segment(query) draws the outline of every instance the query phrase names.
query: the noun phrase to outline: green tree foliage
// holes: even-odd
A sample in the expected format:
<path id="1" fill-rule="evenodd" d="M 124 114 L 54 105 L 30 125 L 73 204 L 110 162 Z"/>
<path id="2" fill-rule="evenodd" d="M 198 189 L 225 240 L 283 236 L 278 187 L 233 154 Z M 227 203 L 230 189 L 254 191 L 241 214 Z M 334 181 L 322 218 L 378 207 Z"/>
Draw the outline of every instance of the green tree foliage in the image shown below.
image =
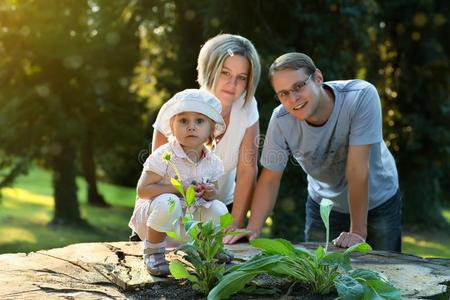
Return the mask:
<path id="1" fill-rule="evenodd" d="M 140 1 L 138 7 L 143 19 L 139 32 L 141 39 L 141 60 L 139 65 L 136 69 L 136 77 L 132 87 L 139 96 L 147 100 L 147 106 L 151 111 L 155 111 L 175 93 L 182 89 L 198 87 L 196 80 L 196 59 L 201 45 L 206 38 L 201 31 L 203 19 L 199 12 L 206 1 L 169 1 L 162 0 L 158 1 Z"/>
<path id="2" fill-rule="evenodd" d="M 144 142 L 144 124 L 143 116 L 146 112 L 145 104 L 138 100 L 130 90 L 130 86 L 135 72 L 135 67 L 139 59 L 139 40 L 138 29 L 142 20 L 135 2 L 123 0 L 117 1 L 98 0 L 96 1 L 89 1 L 91 8 L 87 13 L 90 26 L 88 34 L 89 38 L 87 61 L 87 68 L 83 72 L 86 97 L 90 101 L 83 101 L 82 106 L 85 118 L 84 128 L 85 136 L 83 145 L 85 150 L 92 152 L 104 173 L 104 178 L 116 184 L 135 186 L 141 169 L 140 152 L 145 151 L 147 148 Z M 95 167 L 91 165 L 92 174 Z"/>
<path id="3" fill-rule="evenodd" d="M 143 108 L 127 90 L 138 55 L 138 38 L 135 34 L 138 23 L 127 1 L 117 1 L 113 3 L 101 1 L 29 1 L 3 1 L 0 12 L 0 80 L 2 87 L 0 92 L 1 148 L 6 154 L 18 156 L 30 155 L 35 158 L 39 158 L 43 165 L 53 170 L 53 182 L 55 201 L 54 223 L 81 223 L 81 218 L 77 201 L 75 179 L 79 149 L 82 153 L 84 170 L 94 196 L 99 196 L 95 189 L 95 155 L 109 158 L 109 166 L 115 159 L 114 154 L 122 151 L 122 160 L 128 158 L 127 165 L 135 165 L 138 170 L 138 142 L 142 137 L 139 130 L 142 126 L 141 116 Z M 123 154 L 124 150 L 135 149 L 134 153 Z"/>
<path id="4" fill-rule="evenodd" d="M 444 195 L 448 196 L 448 174 L 450 167 L 450 132 L 449 128 L 450 112 L 450 101 L 449 24 L 448 19 L 450 6 L 447 1 L 415 1 L 413 6 L 410 1 L 380 1 L 380 13 L 378 17 L 379 28 L 376 32 L 377 49 L 374 63 L 370 68 L 370 76 L 377 82 L 383 101 L 386 137 L 396 158 L 400 176 L 401 189 L 404 195 L 404 221 L 411 224 L 417 223 L 432 226 L 440 226 L 446 224 L 441 214 L 441 205 Z"/>
<path id="5" fill-rule="evenodd" d="M 1 69 L 0 78 L 3 86 L 1 90 L 1 114 L 3 121 L 2 147 L 6 152 L 16 155 L 31 153 L 36 156 L 45 157 L 46 164 L 54 170 L 55 222 L 65 221 L 73 223 L 81 221 L 76 196 L 75 173 L 75 141 L 72 137 L 80 135 L 78 124 L 80 113 L 76 106 L 77 101 L 73 98 L 76 94 L 76 71 L 82 63 L 80 42 L 76 35 L 84 27 L 78 20 L 80 12 L 87 9 L 86 4 L 79 2 L 70 9 L 66 7 L 64 2 L 45 3 L 36 1 L 25 1 L 18 3 L 9 0 L 2 7 Z"/>

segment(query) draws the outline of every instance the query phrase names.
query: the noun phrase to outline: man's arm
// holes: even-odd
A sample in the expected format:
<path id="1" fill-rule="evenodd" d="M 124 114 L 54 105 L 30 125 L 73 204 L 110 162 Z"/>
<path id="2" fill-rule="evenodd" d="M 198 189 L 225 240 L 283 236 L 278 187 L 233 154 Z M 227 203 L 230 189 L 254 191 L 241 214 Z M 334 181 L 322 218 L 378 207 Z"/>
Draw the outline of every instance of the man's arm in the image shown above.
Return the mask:
<path id="1" fill-rule="evenodd" d="M 269 170 L 263 167 L 260 177 L 259 177 L 253 197 L 251 207 L 251 214 L 247 230 L 251 232 L 247 234 L 250 240 L 258 237 L 260 234 L 265 221 L 268 216 L 272 211 L 275 205 L 283 172 Z M 228 244 L 232 244 L 241 238 L 241 235 L 235 235 L 233 236 L 228 236 L 227 239 L 224 239 L 224 243 Z"/>
<path id="2" fill-rule="evenodd" d="M 350 145 L 349 147 L 347 164 L 346 169 L 346 174 L 348 185 L 348 197 L 350 216 L 350 220 L 351 222 L 349 232 L 343 232 L 338 238 L 333 241 L 336 246 L 345 247 L 349 247 L 360 242 L 364 241 L 367 236 L 368 195 L 369 157 L 370 149 L 371 145 Z"/>

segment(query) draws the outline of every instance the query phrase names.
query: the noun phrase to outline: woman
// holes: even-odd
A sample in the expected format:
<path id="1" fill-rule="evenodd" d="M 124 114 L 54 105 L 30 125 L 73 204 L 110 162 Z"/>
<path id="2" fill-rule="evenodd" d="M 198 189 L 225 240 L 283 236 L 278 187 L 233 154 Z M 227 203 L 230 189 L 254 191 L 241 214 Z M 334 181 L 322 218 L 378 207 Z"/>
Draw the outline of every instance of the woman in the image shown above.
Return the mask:
<path id="1" fill-rule="evenodd" d="M 197 64 L 198 82 L 201 88 L 210 91 L 220 100 L 222 107 L 221 114 L 226 124 L 226 131 L 216 139 L 215 153 L 223 160 L 225 174 L 218 180 L 218 199 L 224 202 L 233 216 L 234 221 L 227 231 L 245 227 L 245 219 L 250 203 L 256 181 L 259 126 L 259 116 L 254 96 L 260 77 L 261 68 L 258 54 L 255 48 L 249 40 L 239 35 L 219 34 L 206 42 L 200 51 Z M 155 128 L 153 138 L 152 151 L 167 142 L 167 138 L 161 132 L 160 118 L 167 104 L 163 105 L 153 126 Z M 228 243 L 229 239 L 225 237 L 224 242 Z"/>

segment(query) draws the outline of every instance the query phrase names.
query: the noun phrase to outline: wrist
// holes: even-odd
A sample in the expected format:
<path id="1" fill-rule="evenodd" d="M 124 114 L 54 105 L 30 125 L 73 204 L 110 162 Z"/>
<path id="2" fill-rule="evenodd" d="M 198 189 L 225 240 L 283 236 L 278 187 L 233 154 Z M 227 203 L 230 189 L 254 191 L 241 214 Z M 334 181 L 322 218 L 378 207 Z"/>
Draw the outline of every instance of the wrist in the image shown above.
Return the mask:
<path id="1" fill-rule="evenodd" d="M 365 240 L 367 236 L 367 229 L 365 228 L 350 228 L 350 233 L 354 234 L 361 237 L 361 238 Z"/>
<path id="2" fill-rule="evenodd" d="M 241 228 L 245 227 L 245 217 L 243 213 L 240 213 L 235 211 L 235 207 L 233 205 L 233 208 L 231 212 L 230 212 L 233 218 L 233 223 L 237 228 Z"/>
<path id="3" fill-rule="evenodd" d="M 367 241 L 366 240 L 366 237 L 354 232 L 351 232 L 349 233 L 358 238 L 363 242 Z"/>
<path id="4" fill-rule="evenodd" d="M 243 228 L 245 227 L 245 223 L 242 219 L 238 219 L 233 216 L 233 225 L 237 228 Z"/>
<path id="5" fill-rule="evenodd" d="M 253 223 L 250 219 L 249 223 L 246 228 L 251 231 L 260 233 L 262 230 L 263 226 L 261 224 L 261 226 L 257 224 Z"/>

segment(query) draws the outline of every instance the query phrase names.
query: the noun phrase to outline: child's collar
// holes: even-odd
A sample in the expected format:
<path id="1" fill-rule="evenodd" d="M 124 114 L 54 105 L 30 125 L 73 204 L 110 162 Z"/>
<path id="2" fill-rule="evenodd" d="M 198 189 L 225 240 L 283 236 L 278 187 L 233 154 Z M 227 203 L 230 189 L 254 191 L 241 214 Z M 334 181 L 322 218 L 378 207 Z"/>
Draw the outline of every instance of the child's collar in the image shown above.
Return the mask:
<path id="1" fill-rule="evenodd" d="M 194 163 L 188 156 L 185 152 L 180 143 L 175 139 L 169 141 L 169 143 L 174 153 L 177 157 L 182 158 L 188 159 L 188 160 L 193 162 Z M 203 146 L 201 155 L 197 163 L 201 161 L 203 159 L 208 157 L 210 152 L 205 146 Z"/>

